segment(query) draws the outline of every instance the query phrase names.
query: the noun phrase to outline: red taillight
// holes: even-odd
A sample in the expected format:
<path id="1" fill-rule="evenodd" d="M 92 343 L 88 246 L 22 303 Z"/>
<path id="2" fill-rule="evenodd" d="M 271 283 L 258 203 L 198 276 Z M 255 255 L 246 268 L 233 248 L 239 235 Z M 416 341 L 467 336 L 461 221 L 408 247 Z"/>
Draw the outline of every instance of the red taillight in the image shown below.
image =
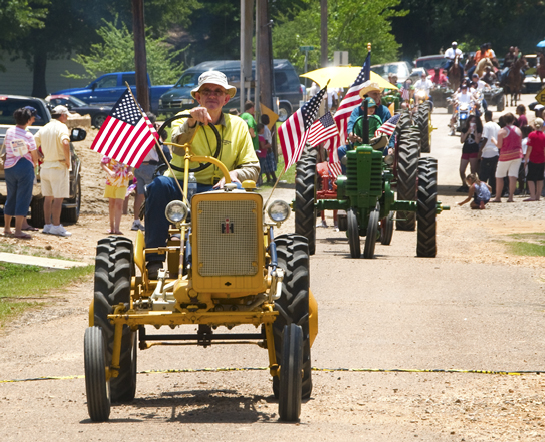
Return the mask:
<path id="1" fill-rule="evenodd" d="M 0 95 L 0 101 L 4 101 L 8 99 L 8 98 L 9 97 L 5 96 Z"/>

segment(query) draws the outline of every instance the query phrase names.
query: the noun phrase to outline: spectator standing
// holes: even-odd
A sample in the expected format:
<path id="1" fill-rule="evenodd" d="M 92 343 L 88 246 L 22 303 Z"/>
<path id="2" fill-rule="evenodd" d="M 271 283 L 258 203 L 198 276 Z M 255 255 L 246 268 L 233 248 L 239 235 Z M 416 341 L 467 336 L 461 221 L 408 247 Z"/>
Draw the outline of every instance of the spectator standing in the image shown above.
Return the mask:
<path id="1" fill-rule="evenodd" d="M 32 197 L 32 192 L 35 175 L 34 168 L 37 164 L 40 156 L 34 138 L 26 129 L 30 125 L 38 118 L 36 109 L 28 106 L 15 110 L 14 115 L 16 126 L 8 129 L 5 136 L 2 152 L 5 152 L 4 170 L 7 192 L 4 208 L 4 236 L 11 236 L 11 221 L 15 216 L 15 230 L 14 237 L 20 239 L 32 239 L 31 235 L 27 234 L 23 231 L 24 223 Z"/>
<path id="2" fill-rule="evenodd" d="M 459 192 L 467 192 L 469 188 L 465 180 L 466 174 L 468 163 L 472 174 L 477 173 L 479 160 L 478 158 L 479 152 L 479 144 L 480 144 L 483 131 L 483 126 L 480 118 L 475 115 L 470 115 L 461 131 L 461 143 L 463 143 L 462 154 L 460 165 L 460 176 L 462 180 L 462 186 L 456 190 Z"/>
<path id="3" fill-rule="evenodd" d="M 72 235 L 60 223 L 60 218 L 63 199 L 69 197 L 69 172 L 71 165 L 70 140 L 70 133 L 66 123 L 68 119 L 69 111 L 65 106 L 59 105 L 52 110 L 52 120 L 38 131 L 35 136 L 36 145 L 42 148 L 44 159 L 40 169 L 41 186 L 44 197 L 44 207 L 45 223 L 42 233 L 68 237 Z"/>
<path id="4" fill-rule="evenodd" d="M 119 235 L 123 233 L 120 230 L 120 223 L 123 210 L 123 204 L 129 180 L 133 175 L 130 167 L 104 155 L 101 162 L 101 167 L 107 174 L 104 197 L 109 199 L 109 212 L 110 228 L 107 233 Z"/>
<path id="5" fill-rule="evenodd" d="M 266 174 L 268 182 L 276 182 L 277 178 L 275 173 L 277 169 L 277 165 L 275 156 L 272 145 L 272 134 L 267 125 L 270 124 L 270 119 L 268 115 L 264 114 L 261 117 L 261 122 L 264 126 L 264 130 L 263 135 L 266 142 L 270 146 L 267 151 L 267 155 L 265 160 L 262 165 L 262 171 Z"/>
<path id="6" fill-rule="evenodd" d="M 257 131 L 257 123 L 255 119 L 255 104 L 251 101 L 246 101 L 244 109 L 246 111 L 239 116 L 247 123 L 254 148 L 255 151 L 259 150 L 259 137 Z"/>
<path id="7" fill-rule="evenodd" d="M 539 201 L 543 187 L 543 183 L 545 171 L 545 135 L 543 131 L 544 120 L 538 117 L 534 122 L 536 130 L 532 132 L 528 135 L 527 150 L 524 160 L 528 167 L 528 171 L 526 179 L 530 194 L 530 197 L 523 201 Z"/>
<path id="8" fill-rule="evenodd" d="M 496 145 L 500 152 L 496 174 L 496 198 L 491 202 L 501 202 L 501 197 L 503 189 L 503 178 L 509 176 L 509 193 L 508 202 L 514 202 L 513 197 L 515 193 L 520 164 L 523 156 L 522 151 L 522 135 L 520 129 L 514 125 L 515 117 L 512 113 L 508 113 L 503 116 L 506 126 L 499 131 L 497 140 L 492 140 Z"/>
<path id="9" fill-rule="evenodd" d="M 528 126 L 528 121 L 526 115 L 526 108 L 523 104 L 519 104 L 516 109 L 516 113 L 519 117 L 515 121 L 514 125 L 520 128 L 525 127 L 523 126 Z"/>
<path id="10" fill-rule="evenodd" d="M 500 126 L 492 120 L 493 115 L 492 111 L 485 111 L 485 123 L 483 127 L 483 132 L 480 145 L 478 159 L 480 159 L 479 176 L 483 182 L 490 184 L 492 190 L 492 194 L 495 194 L 496 184 L 495 173 L 499 157 L 499 151 L 496 145 L 492 141 L 492 139 L 497 139 Z"/>

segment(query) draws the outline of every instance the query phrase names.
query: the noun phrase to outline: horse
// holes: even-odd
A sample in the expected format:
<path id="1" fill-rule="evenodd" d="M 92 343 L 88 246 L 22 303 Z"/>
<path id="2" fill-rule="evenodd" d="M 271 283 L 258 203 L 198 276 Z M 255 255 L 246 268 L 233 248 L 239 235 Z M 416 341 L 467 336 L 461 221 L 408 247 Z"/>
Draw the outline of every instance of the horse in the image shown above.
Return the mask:
<path id="1" fill-rule="evenodd" d="M 538 76 L 540 77 L 541 87 L 543 87 L 543 80 L 545 77 L 545 54 L 541 52 L 540 51 L 537 55 L 538 61 L 537 60 L 536 73 L 536 77 Z"/>
<path id="2" fill-rule="evenodd" d="M 527 62 L 524 56 L 522 56 L 515 61 L 509 69 L 507 74 L 502 81 L 501 87 L 502 86 L 506 95 L 511 95 L 511 106 L 516 106 L 518 97 L 520 95 L 522 88 L 524 79 L 521 73 L 522 68 L 526 66 Z"/>
<path id="3" fill-rule="evenodd" d="M 459 87 L 461 82 L 460 75 L 461 77 L 461 72 L 459 66 L 459 56 L 460 55 L 456 54 L 454 61 L 451 67 L 449 68 L 448 73 L 449 83 L 450 81 L 451 86 L 454 91 L 458 90 Z"/>
<path id="4" fill-rule="evenodd" d="M 483 75 L 486 68 L 487 67 L 494 69 L 494 66 L 492 62 L 489 58 L 484 58 L 479 61 L 475 70 L 475 71 L 479 76 L 480 79 Z"/>

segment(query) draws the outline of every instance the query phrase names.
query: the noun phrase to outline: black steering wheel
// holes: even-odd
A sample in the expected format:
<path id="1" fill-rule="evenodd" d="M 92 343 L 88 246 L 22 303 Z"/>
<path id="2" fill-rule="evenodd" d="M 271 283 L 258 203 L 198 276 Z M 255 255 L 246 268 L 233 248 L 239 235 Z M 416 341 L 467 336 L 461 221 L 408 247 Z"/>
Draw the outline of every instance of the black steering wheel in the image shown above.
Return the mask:
<path id="1" fill-rule="evenodd" d="M 216 160 L 219 156 L 221 151 L 221 138 L 219 133 L 215 127 L 212 123 L 208 123 L 208 125 L 212 130 L 215 136 L 216 140 L 216 149 L 213 156 Z M 182 118 L 189 118 L 192 116 L 188 114 L 183 114 L 177 115 L 166 119 L 161 126 L 158 132 L 159 134 L 173 121 Z M 190 169 L 189 168 L 189 172 L 196 172 L 201 171 L 205 169 L 211 165 L 211 163 L 201 163 L 198 167 Z M 184 172 L 184 168 L 176 166 L 170 163 L 171 168 L 175 170 L 180 172 Z"/>

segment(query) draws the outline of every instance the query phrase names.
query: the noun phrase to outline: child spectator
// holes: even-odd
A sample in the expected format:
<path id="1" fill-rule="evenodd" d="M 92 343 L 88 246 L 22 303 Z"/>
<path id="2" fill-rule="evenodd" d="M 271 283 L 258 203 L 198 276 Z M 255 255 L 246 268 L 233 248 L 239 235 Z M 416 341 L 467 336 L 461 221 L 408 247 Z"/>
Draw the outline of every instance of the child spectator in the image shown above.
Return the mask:
<path id="1" fill-rule="evenodd" d="M 524 162 L 527 166 L 527 175 L 526 177 L 530 195 L 531 196 L 523 201 L 539 201 L 543 187 L 543 183 L 545 170 L 545 136 L 543 129 L 544 120 L 538 117 L 534 122 L 536 129 L 528 135 L 527 150 L 525 154 Z"/>
<path id="2" fill-rule="evenodd" d="M 461 206 L 470 201 L 473 197 L 473 200 L 470 205 L 471 209 L 485 209 L 486 204 L 489 202 L 491 195 L 491 186 L 484 182 L 480 181 L 476 173 L 471 173 L 466 177 L 466 181 L 469 186 L 468 197 L 464 200 L 457 204 Z"/>
<path id="3" fill-rule="evenodd" d="M 260 174 L 257 185 L 262 185 L 263 181 L 262 177 L 264 173 L 267 177 L 267 181 L 269 181 L 269 176 L 266 172 L 266 162 L 268 150 L 271 146 L 266 140 L 264 134 L 264 125 L 261 123 L 257 123 L 257 130 L 259 138 L 259 148 L 256 152 L 258 158 L 260 162 L 261 169 Z"/>
<path id="4" fill-rule="evenodd" d="M 277 178 L 275 173 L 277 166 L 275 155 L 272 146 L 272 135 L 268 125 L 270 122 L 269 116 L 265 114 L 261 115 L 261 122 L 264 127 L 264 131 L 263 135 L 266 141 L 270 146 L 267 151 L 267 156 L 262 166 L 262 171 L 266 174 L 268 183 L 273 184 L 276 182 Z"/>
<path id="5" fill-rule="evenodd" d="M 120 230 L 120 223 L 123 210 L 123 205 L 129 181 L 133 176 L 130 166 L 128 166 L 106 156 L 104 156 L 101 162 L 101 167 L 108 175 L 106 179 L 106 183 L 104 197 L 109 199 L 109 210 L 110 228 L 106 233 L 113 234 L 119 235 L 123 233 Z"/>
<path id="6" fill-rule="evenodd" d="M 526 115 L 526 108 L 523 104 L 519 104 L 516 109 L 516 113 L 518 116 L 517 120 L 515 121 L 514 125 L 522 129 L 523 127 L 528 126 L 528 121 Z"/>

